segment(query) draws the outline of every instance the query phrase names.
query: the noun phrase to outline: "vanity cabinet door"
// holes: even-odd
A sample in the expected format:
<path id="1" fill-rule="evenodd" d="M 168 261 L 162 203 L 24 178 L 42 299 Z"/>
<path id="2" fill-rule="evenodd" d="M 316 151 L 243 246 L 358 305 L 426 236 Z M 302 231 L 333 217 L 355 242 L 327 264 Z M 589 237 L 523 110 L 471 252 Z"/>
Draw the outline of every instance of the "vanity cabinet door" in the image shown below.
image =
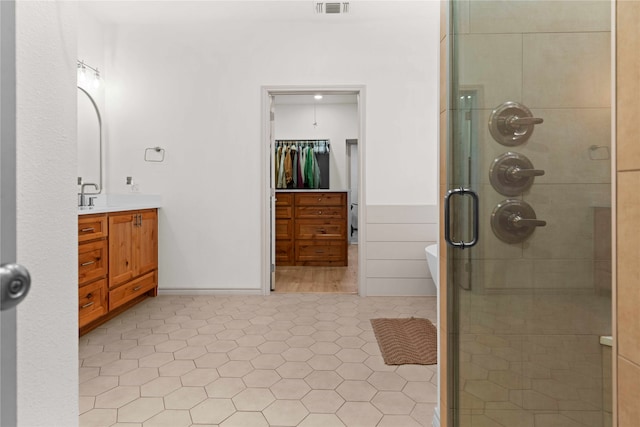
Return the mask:
<path id="1" fill-rule="evenodd" d="M 138 214 L 139 215 L 137 225 L 134 229 L 135 233 L 135 251 L 136 255 L 135 270 L 135 276 L 157 269 L 158 265 L 158 243 L 157 232 L 158 228 L 157 215 L 157 210 L 151 210 L 139 211 Z"/>
<path id="2" fill-rule="evenodd" d="M 157 255 L 158 244 L 157 235 L 157 212 L 154 208 L 150 210 L 133 211 L 109 215 L 109 288 L 111 289 L 147 272 L 157 269 L 158 260 Z"/>
<path id="3" fill-rule="evenodd" d="M 130 280 L 135 276 L 134 253 L 134 231 L 137 212 L 131 211 L 122 213 L 109 215 L 109 288 L 113 288 Z"/>

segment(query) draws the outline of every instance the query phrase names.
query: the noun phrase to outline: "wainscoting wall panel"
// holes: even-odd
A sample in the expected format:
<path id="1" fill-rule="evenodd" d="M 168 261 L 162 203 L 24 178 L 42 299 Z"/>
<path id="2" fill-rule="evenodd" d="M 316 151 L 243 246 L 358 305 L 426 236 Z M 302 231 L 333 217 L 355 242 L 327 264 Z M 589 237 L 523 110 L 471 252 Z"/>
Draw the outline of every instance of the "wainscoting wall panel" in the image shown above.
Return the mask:
<path id="1" fill-rule="evenodd" d="M 416 295 L 436 295 L 436 287 L 427 266 L 424 248 L 437 242 L 438 234 L 438 211 L 436 205 L 399 205 L 395 206 L 367 205 L 366 276 L 368 296 Z"/>

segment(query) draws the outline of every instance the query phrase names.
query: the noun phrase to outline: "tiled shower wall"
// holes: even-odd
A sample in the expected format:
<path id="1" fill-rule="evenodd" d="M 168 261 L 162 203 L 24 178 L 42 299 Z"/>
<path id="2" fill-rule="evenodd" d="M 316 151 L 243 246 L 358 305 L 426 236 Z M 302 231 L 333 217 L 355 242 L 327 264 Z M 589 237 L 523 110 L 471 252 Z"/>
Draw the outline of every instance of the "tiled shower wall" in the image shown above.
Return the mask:
<path id="1" fill-rule="evenodd" d="M 640 2 L 630 1 L 617 1 L 617 88 L 616 92 L 617 106 L 617 302 L 617 391 L 618 427 L 635 427 L 640 425 L 640 329 L 638 310 L 640 306 L 640 247 L 637 242 L 640 237 L 640 145 L 637 126 L 637 121 L 640 114 L 640 28 Z"/>
<path id="2" fill-rule="evenodd" d="M 462 425 L 523 426 L 577 425 L 608 426 L 611 422 L 610 393 L 606 384 L 607 351 L 599 345 L 599 335 L 610 335 L 610 301 L 602 288 L 608 279 L 597 280 L 601 261 L 607 261 L 601 242 L 608 239 L 601 227 L 610 208 L 611 173 L 610 6 L 609 1 L 543 1 L 456 1 L 457 64 L 460 88 L 473 94 L 477 100 L 472 133 L 477 134 L 478 159 L 476 171 L 481 199 L 481 233 L 479 247 L 474 252 L 472 292 L 460 292 L 460 354 L 459 405 Z M 505 244 L 493 235 L 489 220 L 495 205 L 508 197 L 496 193 L 488 181 L 488 168 L 495 157 L 510 150 L 526 155 L 537 169 L 545 169 L 546 175 L 537 178 L 533 188 L 521 196 L 547 224 L 522 244 Z M 489 134 L 487 124 L 491 110 L 506 101 L 520 101 L 545 120 L 526 144 L 514 148 L 500 145 Z M 446 35 L 441 38 L 446 48 Z"/>
<path id="3" fill-rule="evenodd" d="M 510 2 L 496 1 L 460 1 L 458 7 L 459 87 L 475 93 L 478 108 L 472 125 L 477 136 L 479 159 L 475 170 L 481 194 L 481 237 L 477 256 L 485 261 L 475 273 L 487 289 L 504 290 L 594 290 L 594 208 L 610 206 L 610 7 L 607 1 Z M 491 213 L 497 204 L 508 198 L 495 191 L 489 181 L 489 168 L 494 158 L 510 150 L 528 156 L 535 168 L 545 170 L 545 175 L 536 178 L 534 186 L 521 197 L 531 205 L 539 218 L 547 221 L 546 227 L 538 228 L 532 237 L 521 244 L 506 244 L 495 237 L 490 226 Z M 515 147 L 502 146 L 491 137 L 487 124 L 492 110 L 505 101 L 521 102 L 543 120 L 526 144 Z"/>

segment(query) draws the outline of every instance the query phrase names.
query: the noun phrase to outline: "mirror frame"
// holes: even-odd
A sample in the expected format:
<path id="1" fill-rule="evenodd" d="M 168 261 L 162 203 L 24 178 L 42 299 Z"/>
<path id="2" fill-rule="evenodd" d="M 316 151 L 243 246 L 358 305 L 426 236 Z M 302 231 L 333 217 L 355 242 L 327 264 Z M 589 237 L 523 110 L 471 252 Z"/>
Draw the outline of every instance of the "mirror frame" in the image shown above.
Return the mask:
<path id="1" fill-rule="evenodd" d="M 100 155 L 99 164 L 99 182 L 94 184 L 98 184 L 98 190 L 95 192 L 85 192 L 85 194 L 101 194 L 103 187 L 103 151 L 102 120 L 100 112 L 96 102 L 95 101 L 88 91 L 80 86 L 76 87 L 87 96 L 91 102 L 95 110 L 98 119 L 99 131 L 99 151 Z"/>

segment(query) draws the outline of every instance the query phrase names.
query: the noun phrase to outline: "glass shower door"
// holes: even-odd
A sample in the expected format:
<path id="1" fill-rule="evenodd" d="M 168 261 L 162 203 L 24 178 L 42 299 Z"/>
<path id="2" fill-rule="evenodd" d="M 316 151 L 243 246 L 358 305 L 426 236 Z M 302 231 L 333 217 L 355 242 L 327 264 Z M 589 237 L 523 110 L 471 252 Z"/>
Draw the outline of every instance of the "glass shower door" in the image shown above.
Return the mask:
<path id="1" fill-rule="evenodd" d="M 449 373 L 453 379 L 449 410 L 457 427 L 597 427 L 611 425 L 611 397 L 607 385 L 610 352 L 600 344 L 600 335 L 611 335 L 611 177 L 610 6 L 608 1 L 451 1 L 450 25 L 451 31 L 449 115 L 451 133 L 448 143 L 447 185 L 450 190 L 464 188 L 478 194 L 478 207 L 466 193 L 457 193 L 449 199 L 449 228 L 451 241 L 458 246 L 449 246 L 447 293 L 451 302 Z M 472 242 L 477 236 L 477 245 L 462 248 L 459 242 Z M 477 232 L 473 232 L 475 216 L 479 222 Z"/>

